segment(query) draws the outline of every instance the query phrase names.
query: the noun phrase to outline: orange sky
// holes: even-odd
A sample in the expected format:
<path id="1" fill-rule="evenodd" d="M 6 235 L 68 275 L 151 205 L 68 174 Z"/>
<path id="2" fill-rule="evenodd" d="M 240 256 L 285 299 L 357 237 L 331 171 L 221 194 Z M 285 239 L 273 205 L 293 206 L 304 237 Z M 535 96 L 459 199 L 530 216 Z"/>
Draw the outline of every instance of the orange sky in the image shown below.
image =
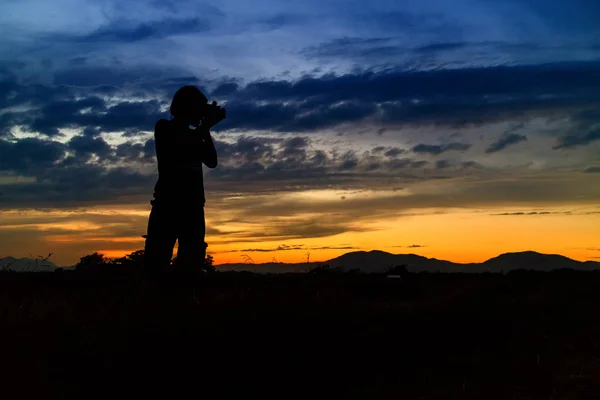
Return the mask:
<path id="1" fill-rule="evenodd" d="M 600 255 L 598 240 L 600 236 L 600 213 L 575 215 L 524 215 L 506 216 L 490 215 L 489 211 L 473 210 L 446 210 L 447 214 L 438 214 L 392 217 L 366 224 L 366 232 L 345 233 L 325 238 L 291 240 L 286 242 L 287 246 L 304 245 L 306 249 L 298 250 L 276 251 L 267 253 L 255 252 L 231 253 L 227 251 L 248 249 L 248 244 L 215 245 L 210 247 L 219 263 L 242 262 L 241 254 L 249 254 L 255 262 L 269 262 L 274 257 L 281 262 L 302 262 L 309 251 L 311 260 L 328 260 L 353 249 L 311 250 L 317 248 L 354 246 L 358 250 L 383 250 L 392 253 L 412 253 L 457 262 L 482 262 L 503 252 L 533 250 L 544 253 L 557 253 L 579 260 L 592 260 Z M 272 241 L 253 246 L 265 249 L 274 249 L 282 243 Z M 493 210 L 493 213 L 519 212 L 513 209 Z M 550 212 L 561 212 L 565 208 L 551 209 Z M 216 241 L 225 237 L 211 238 Z"/>
<path id="2" fill-rule="evenodd" d="M 557 253 L 579 260 L 600 260 L 600 208 L 596 205 L 581 205 L 555 207 L 505 208 L 433 208 L 404 210 L 378 218 L 360 219 L 343 226 L 348 231 L 317 237 L 285 237 L 285 231 L 278 233 L 273 230 L 273 219 L 266 218 L 263 224 L 256 221 L 246 223 L 223 223 L 227 210 L 218 211 L 207 205 L 207 226 L 218 226 L 219 233 L 208 233 L 209 252 L 218 264 L 230 262 L 242 263 L 246 254 L 256 263 L 276 260 L 282 262 L 304 262 L 310 252 L 310 261 L 324 261 L 350 251 L 379 249 L 393 253 L 413 253 L 458 262 L 480 262 L 504 252 L 532 250 L 544 253 Z M 143 247 L 143 235 L 149 206 L 122 208 L 97 208 L 75 211 L 38 212 L 34 211 L 2 211 L 2 232 L 3 240 L 0 246 L 0 256 L 12 255 L 16 256 L 43 255 L 53 252 L 52 260 L 59 265 L 73 265 L 81 256 L 97 251 L 109 257 L 118 257 Z M 298 222 L 295 226 L 314 223 L 314 214 L 298 214 L 288 217 Z M 272 232 L 271 238 L 255 239 L 251 232 Z M 327 222 L 330 215 L 320 214 L 317 219 Z M 526 212 L 534 215 L 494 215 Z"/>

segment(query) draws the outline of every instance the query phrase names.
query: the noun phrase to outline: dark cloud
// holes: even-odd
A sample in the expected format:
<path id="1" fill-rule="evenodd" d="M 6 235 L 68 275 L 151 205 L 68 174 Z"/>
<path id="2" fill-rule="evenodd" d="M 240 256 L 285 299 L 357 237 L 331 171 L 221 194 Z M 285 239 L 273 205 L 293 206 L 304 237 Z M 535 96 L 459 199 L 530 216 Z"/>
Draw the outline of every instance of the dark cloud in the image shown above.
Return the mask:
<path id="1" fill-rule="evenodd" d="M 101 28 L 89 34 L 81 36 L 72 36 L 66 37 L 58 34 L 53 40 L 66 40 L 76 43 L 119 43 L 136 42 L 144 40 L 165 38 L 172 35 L 193 33 L 209 31 L 213 25 L 209 19 L 194 17 L 182 19 L 167 18 L 160 20 L 133 24 L 124 20 L 115 21 L 109 25 Z"/>
<path id="2" fill-rule="evenodd" d="M 589 167 L 583 172 L 590 173 L 600 173 L 600 167 Z"/>
<path id="3" fill-rule="evenodd" d="M 369 70 L 341 75 L 328 74 L 320 77 L 306 76 L 295 82 L 281 81 L 264 81 L 251 83 L 236 92 L 236 97 L 246 100 L 269 101 L 307 99 L 317 97 L 327 102 L 337 101 L 358 100 L 370 103 L 406 99 L 426 99 L 432 96 L 454 97 L 458 99 L 467 99 L 471 96 L 500 95 L 536 96 L 551 93 L 572 93 L 576 92 L 592 94 L 595 89 L 600 87 L 600 63 L 590 62 L 588 63 L 568 63 L 548 65 L 530 65 L 526 66 L 448 69 L 428 71 L 406 71 L 394 68 L 381 71 Z"/>
<path id="4" fill-rule="evenodd" d="M 414 168 L 421 168 L 428 164 L 429 162 L 425 160 L 421 160 L 419 161 L 415 161 L 410 163 L 410 166 Z"/>
<path id="5" fill-rule="evenodd" d="M 521 216 L 542 215 L 569 215 L 573 214 L 570 211 L 562 212 L 535 211 L 533 212 L 514 212 L 504 213 L 492 214 L 490 215 L 497 216 Z"/>
<path id="6" fill-rule="evenodd" d="M 387 157 L 393 158 L 399 155 L 404 153 L 405 151 L 406 150 L 402 149 L 396 147 L 392 147 L 383 154 Z"/>
<path id="7" fill-rule="evenodd" d="M 564 149 L 586 145 L 595 141 L 600 140 L 600 128 L 597 126 L 600 122 L 600 106 L 597 106 L 585 109 L 571 116 L 571 120 L 573 125 L 570 131 L 566 134 L 559 137 L 556 145 L 552 148 L 557 149 Z"/>
<path id="8" fill-rule="evenodd" d="M 97 155 L 98 157 L 105 158 L 109 156 L 112 152 L 111 146 L 103 139 L 99 137 L 81 136 L 75 136 L 67 143 L 68 149 L 74 152 L 78 156 L 88 159 L 93 154 Z"/>
<path id="9" fill-rule="evenodd" d="M 12 141 L 0 140 L 0 174 L 7 176 L 35 177 L 33 182 L 14 182 L 0 185 L 0 204 L 9 207 L 69 207 L 87 204 L 99 204 L 114 202 L 120 198 L 139 197 L 151 191 L 155 176 L 145 175 L 133 168 L 121 166 L 115 161 L 140 162 L 147 161 L 144 154 L 140 159 L 139 145 L 127 144 L 119 146 L 115 149 L 100 137 L 84 136 L 75 136 L 66 143 L 51 140 L 35 138 L 25 138 Z"/>
<path id="10" fill-rule="evenodd" d="M 25 85 L 18 83 L 12 76 L 6 85 L 17 88 L 14 95 L 0 93 L 0 111 L 4 108 L 28 108 L 29 111 L 0 113 L 2 128 L 0 132 L 7 136 L 13 126 L 21 125 L 27 130 L 51 137 L 61 136 L 59 130 L 63 128 L 82 129 L 84 134 L 93 136 L 108 131 L 124 132 L 128 136 L 134 135 L 141 131 L 151 131 L 157 119 L 168 116 L 168 113 L 162 111 L 166 102 L 164 98 L 141 101 L 123 101 L 119 103 L 107 104 L 103 97 L 105 90 L 101 87 L 79 88 L 75 86 L 61 85 Z M 120 97 L 130 97 L 131 92 L 120 89 Z M 170 84 L 170 80 L 166 80 L 163 84 Z"/>
<path id="11" fill-rule="evenodd" d="M 460 163 L 461 167 L 465 169 L 470 168 L 482 168 L 482 166 L 481 165 L 474 161 L 465 161 Z"/>
<path id="12" fill-rule="evenodd" d="M 281 245 L 274 248 L 265 249 L 257 248 L 251 248 L 239 250 L 234 250 L 226 251 L 227 253 L 238 252 L 273 252 L 280 251 L 303 250 L 315 251 L 324 250 L 349 250 L 358 249 L 357 247 L 348 245 L 346 246 L 334 246 L 312 247 L 308 247 L 304 245 Z"/>
<path id="13" fill-rule="evenodd" d="M 66 143 L 40 139 L 22 139 L 14 141 L 0 141 L 0 170 L 12 175 L 35 177 L 35 183 L 9 184 L 1 190 L 11 192 L 11 196 L 3 196 L 0 202 L 5 205 L 34 206 L 44 206 L 58 200 L 70 204 L 101 204 L 109 199 L 115 200 L 121 197 L 144 198 L 150 190 L 156 175 L 141 174 L 138 170 L 145 170 L 144 164 L 155 163 L 155 147 L 154 138 L 142 143 L 128 142 L 117 145 L 109 145 L 102 137 L 89 135 L 77 135 Z M 374 187 L 380 184 L 387 188 L 398 180 L 419 180 L 414 171 L 425 166 L 426 162 L 407 158 L 401 159 L 381 153 L 346 151 L 325 151 L 311 148 L 309 138 L 301 136 L 282 138 L 241 136 L 234 142 L 215 139 L 220 161 L 219 169 L 207 171 L 206 182 L 209 191 L 217 194 L 230 192 L 233 186 L 242 193 L 267 193 L 338 187 Z M 119 188 L 124 188 L 124 193 L 117 195 Z"/>
<path id="14" fill-rule="evenodd" d="M 55 166 L 65 155 L 66 147 L 64 144 L 54 141 L 31 138 L 25 138 L 14 142 L 2 140 L 0 140 L 0 171 L 8 171 L 20 174 L 26 176 L 34 176 L 39 170 Z"/>
<path id="15" fill-rule="evenodd" d="M 0 203 L 1 207 L 20 208 L 67 208 L 105 204 L 103 205 L 118 204 L 139 203 L 151 197 L 152 189 L 155 180 L 154 176 L 145 175 L 131 168 L 121 167 L 109 168 L 88 164 L 78 164 L 74 163 L 35 171 L 36 183 L 13 183 L 0 185 Z"/>
<path id="16" fill-rule="evenodd" d="M 465 42 L 456 42 L 452 43 L 448 42 L 449 43 L 434 43 L 414 48 L 413 52 L 414 51 L 418 53 L 437 53 L 443 51 L 456 50 L 463 49 L 469 46 L 469 43 Z"/>
<path id="17" fill-rule="evenodd" d="M 60 128 L 85 128 L 84 135 L 96 135 L 102 132 L 125 132 L 126 137 L 134 136 L 141 131 L 152 131 L 157 120 L 168 116 L 167 113 L 161 111 L 161 103 L 157 100 L 133 102 L 127 101 L 119 103 L 110 107 L 100 108 L 100 104 L 104 104 L 103 100 L 97 103 L 90 101 L 95 98 L 90 98 L 85 101 L 81 100 L 72 102 L 66 101 L 50 104 L 40 109 L 38 115 L 26 126 L 30 131 L 37 132 L 49 136 L 57 136 Z M 96 108 L 89 104 L 95 104 Z"/>
<path id="18" fill-rule="evenodd" d="M 475 124 L 499 120 L 509 117 L 521 117 L 527 113 L 544 113 L 553 108 L 570 108 L 600 102 L 600 63 L 579 63 L 506 67 L 473 68 L 413 72 L 394 69 L 379 71 L 366 71 L 339 75 L 307 76 L 295 81 L 262 81 L 250 83 L 243 87 L 229 87 L 227 106 L 232 116 L 221 125 L 221 129 L 266 129 L 282 131 L 302 131 L 318 129 L 369 118 L 383 123 L 440 124 L 458 125 Z"/>
<path id="19" fill-rule="evenodd" d="M 563 136 L 558 139 L 558 143 L 552 149 L 563 149 L 570 148 L 578 146 L 586 145 L 590 143 L 595 141 L 600 140 L 600 128 L 595 128 L 583 134 L 570 134 Z"/>
<path id="20" fill-rule="evenodd" d="M 413 147 L 412 150 L 413 152 L 423 154 L 430 154 L 437 155 L 447 151 L 465 151 L 471 148 L 473 145 L 462 143 L 458 143 L 455 142 L 441 145 L 437 145 L 419 144 Z"/>
<path id="21" fill-rule="evenodd" d="M 215 131 L 240 130 L 266 130 L 282 132 L 308 132 L 366 120 L 381 124 L 436 124 L 459 126 L 496 121 L 511 117 L 518 118 L 536 113 L 543 114 L 554 108 L 569 114 L 569 109 L 600 103 L 600 63 L 581 63 L 420 71 L 405 71 L 393 68 L 381 71 L 371 70 L 340 75 L 306 76 L 295 81 L 277 80 L 261 80 L 242 85 L 229 79 L 209 90 L 198 79 L 184 76 L 168 78 L 166 71 L 105 69 L 90 67 L 65 70 L 55 78 L 55 86 L 17 84 L 11 76 L 0 82 L 12 95 L 0 95 L 0 108 L 28 105 L 33 108 L 31 112 L 2 114 L 2 135 L 7 136 L 13 126 L 19 124 L 48 136 L 56 136 L 63 127 L 97 128 L 103 131 L 120 131 L 129 137 L 151 130 L 156 119 L 169 116 L 165 110 L 175 90 L 185 84 L 200 85 L 210 96 L 225 100 L 228 118 L 215 127 Z M 138 88 L 136 93 L 150 100 L 107 105 L 103 101 L 107 88 L 124 87 L 127 81 L 129 90 L 122 89 L 122 98 L 132 94 L 131 84 Z M 568 147 L 597 139 L 597 131 L 590 131 L 590 124 L 596 115 L 579 118 L 590 134 L 581 136 L 567 135 L 557 147 Z M 424 147 L 432 154 L 450 150 L 467 150 L 467 144 L 452 143 L 443 147 Z M 84 91 L 76 85 L 86 86 Z"/>
<path id="22" fill-rule="evenodd" d="M 359 161 L 357 154 L 352 150 L 349 150 L 342 155 L 341 160 L 342 161 L 338 168 L 341 170 L 349 170 L 353 169 L 358 165 Z"/>
<path id="23" fill-rule="evenodd" d="M 309 145 L 309 140 L 305 137 L 294 137 L 287 140 L 283 143 L 283 148 L 282 155 L 288 159 L 291 157 L 296 158 L 300 161 L 304 161 L 307 157 L 306 150 Z"/>
<path id="24" fill-rule="evenodd" d="M 117 146 L 115 154 L 117 157 L 135 160 L 141 158 L 144 152 L 144 145 L 137 143 L 133 143 L 127 142 L 121 144 Z"/>
<path id="25" fill-rule="evenodd" d="M 253 248 L 240 250 L 236 250 L 236 252 L 269 252 L 282 251 L 301 250 L 305 249 L 305 245 L 287 245 L 283 244 L 271 249 L 265 249 Z"/>
<path id="26" fill-rule="evenodd" d="M 530 42 L 483 41 L 469 42 L 460 40 L 463 35 L 460 31 L 462 27 L 447 23 L 439 25 L 439 21 L 431 26 L 438 36 L 438 41 L 434 40 L 427 44 L 414 47 L 409 45 L 397 36 L 390 36 L 374 38 L 346 37 L 339 38 L 317 45 L 307 47 L 301 52 L 305 57 L 322 60 L 335 59 L 353 60 L 360 64 L 371 63 L 375 60 L 381 63 L 405 64 L 409 67 L 419 69 L 438 68 L 446 62 L 452 65 L 460 64 L 465 65 L 473 64 L 490 65 L 504 64 L 507 56 L 521 61 L 521 65 L 532 63 L 523 61 L 540 60 L 557 60 L 556 54 L 561 53 L 564 59 L 580 59 L 581 52 L 595 52 L 598 46 L 593 43 L 546 44 Z M 405 35 L 409 31 L 414 34 L 419 32 L 425 25 L 404 24 L 398 22 L 387 33 L 392 33 L 400 28 Z M 445 40 L 451 36 L 460 39 L 450 42 Z M 428 23 L 435 21 L 437 17 L 431 16 Z M 400 20 L 411 20 L 404 15 Z M 393 18 L 393 13 L 385 19 Z M 447 34 L 441 34 L 445 30 Z"/>
<path id="27" fill-rule="evenodd" d="M 348 245 L 344 246 L 330 246 L 316 247 L 311 247 L 310 250 L 316 250 L 314 251 L 321 250 L 346 250 L 359 249 L 359 247 L 352 246 Z"/>
<path id="28" fill-rule="evenodd" d="M 211 93 L 211 95 L 217 98 L 221 97 L 225 97 L 231 94 L 236 92 L 239 88 L 238 84 L 234 82 L 224 82 L 226 83 L 222 83 L 214 89 Z"/>
<path id="29" fill-rule="evenodd" d="M 452 167 L 452 163 L 448 160 L 438 160 L 437 162 L 436 160 L 435 167 L 437 169 L 446 169 Z"/>
<path id="30" fill-rule="evenodd" d="M 155 141 L 153 138 L 146 141 L 143 147 L 143 157 L 144 161 L 148 162 L 152 162 L 155 157 L 156 157 L 156 152 Z"/>
<path id="31" fill-rule="evenodd" d="M 257 21 L 258 25 L 262 26 L 268 31 L 279 29 L 285 27 L 289 27 L 293 25 L 300 25 L 310 21 L 310 19 L 303 15 L 287 13 L 280 13 L 268 17 L 262 18 Z"/>
<path id="32" fill-rule="evenodd" d="M 491 144 L 485 151 L 488 154 L 494 153 L 505 149 L 510 146 L 527 140 L 527 136 L 514 133 L 509 133 L 503 135 L 495 142 Z"/>
<path id="33" fill-rule="evenodd" d="M 310 46 L 302 50 L 302 54 L 309 58 L 352 58 L 365 59 L 374 57 L 379 58 L 383 57 L 396 56 L 401 48 L 397 45 L 393 43 L 392 38 L 385 37 L 379 38 L 368 38 L 344 37 L 314 46 Z"/>

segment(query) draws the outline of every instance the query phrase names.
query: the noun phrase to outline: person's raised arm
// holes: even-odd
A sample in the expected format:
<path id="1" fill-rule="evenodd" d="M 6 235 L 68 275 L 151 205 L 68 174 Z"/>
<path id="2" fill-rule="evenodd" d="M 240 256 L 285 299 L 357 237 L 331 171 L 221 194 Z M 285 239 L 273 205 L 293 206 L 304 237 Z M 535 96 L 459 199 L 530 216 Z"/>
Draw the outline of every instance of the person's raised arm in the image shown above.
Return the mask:
<path id="1" fill-rule="evenodd" d="M 203 144 L 201 147 L 201 159 L 204 164 L 209 168 L 215 168 L 218 164 L 217 153 L 214 142 L 210 134 L 210 128 L 199 127 L 200 131 L 200 136 L 203 140 Z"/>

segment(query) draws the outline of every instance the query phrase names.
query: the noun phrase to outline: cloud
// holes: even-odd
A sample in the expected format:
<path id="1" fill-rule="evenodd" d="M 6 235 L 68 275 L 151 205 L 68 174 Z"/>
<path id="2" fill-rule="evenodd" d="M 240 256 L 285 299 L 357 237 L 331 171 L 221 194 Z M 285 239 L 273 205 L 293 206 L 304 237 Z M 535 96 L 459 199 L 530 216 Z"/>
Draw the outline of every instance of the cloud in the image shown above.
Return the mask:
<path id="1" fill-rule="evenodd" d="M 392 246 L 390 247 L 399 248 L 421 248 L 428 247 L 425 245 L 414 244 L 412 245 L 407 245 L 409 246 L 401 245 Z"/>
<path id="2" fill-rule="evenodd" d="M 54 140 L 34 138 L 17 139 L 12 141 L 0 140 L 0 171 L 15 176 L 34 177 L 35 181 L 0 185 L 0 190 L 7 193 L 0 198 L 0 204 L 5 206 L 44 207 L 58 201 L 70 204 L 101 204 L 109 199 L 116 199 L 115 194 L 120 188 L 124 188 L 120 201 L 136 201 L 147 196 L 156 177 L 154 139 L 150 138 L 144 142 L 127 142 L 119 144 L 109 144 L 102 136 L 86 135 L 76 135 L 65 143 Z M 210 192 L 229 193 L 234 189 L 244 193 L 282 193 L 310 189 L 342 187 L 389 187 L 389 179 L 408 181 L 424 180 L 421 169 L 427 165 L 426 161 L 397 157 L 400 153 L 397 148 L 391 147 L 382 152 L 339 151 L 332 149 L 328 151 L 312 148 L 311 139 L 305 136 L 279 137 L 241 136 L 235 140 L 214 138 L 220 161 L 219 168 L 206 173 L 205 182 Z"/>
<path id="3" fill-rule="evenodd" d="M 109 161 L 114 161 L 114 149 L 102 139 L 85 136 L 75 136 L 66 144 L 51 140 L 35 138 L 25 138 L 12 141 L 0 140 L 0 174 L 5 176 L 32 177 L 33 181 L 0 184 L 0 203 L 5 207 L 60 207 L 65 208 L 82 205 L 110 203 L 129 197 L 140 199 L 151 190 L 154 179 L 153 175 L 144 174 L 133 168 L 120 165 L 112 165 Z"/>
<path id="4" fill-rule="evenodd" d="M 563 135 L 558 138 L 557 143 L 553 148 L 556 149 L 564 149 L 587 145 L 588 144 L 595 141 L 600 140 L 600 127 L 597 125 L 600 124 L 600 106 L 595 106 L 579 111 L 571 116 L 572 128 L 568 133 Z"/>
<path id="5" fill-rule="evenodd" d="M 17 141 L 12 141 L 0 140 L 0 171 L 16 172 L 22 175 L 27 176 L 35 175 L 39 171 L 56 166 L 58 161 L 62 160 L 65 155 L 66 147 L 64 144 L 54 141 L 32 138 L 25 138 Z"/>
<path id="6" fill-rule="evenodd" d="M 600 63 L 563 64 L 422 71 L 406 71 L 396 68 L 355 72 L 339 75 L 305 76 L 296 80 L 261 80 L 244 84 L 226 79 L 211 84 L 204 89 L 211 97 L 224 102 L 229 117 L 214 128 L 217 132 L 255 130 L 285 133 L 310 132 L 364 122 L 373 125 L 442 125 L 453 127 L 485 124 L 510 119 L 548 115 L 552 112 L 570 115 L 574 108 L 600 104 Z M 27 105 L 33 110 L 23 113 L 11 112 L 1 115 L 4 123 L 2 131 L 5 137 L 13 126 L 24 125 L 30 130 L 52 137 L 58 136 L 62 128 L 96 128 L 102 131 L 120 131 L 129 136 L 150 131 L 158 118 L 168 117 L 166 110 L 173 92 L 185 83 L 204 84 L 196 79 L 169 77 L 162 71 L 144 68 L 138 70 L 114 68 L 110 70 L 93 72 L 86 67 L 63 71 L 62 85 L 22 85 L 10 77 L 0 83 L 17 92 L 15 96 L 0 96 L 0 103 L 4 109 Z M 128 97 L 136 93 L 146 99 L 106 104 L 106 87 L 98 84 L 110 82 L 109 73 L 116 77 L 115 84 L 123 89 L 110 96 Z M 416 145 L 416 150 L 431 154 L 452 150 L 465 151 L 470 144 L 450 143 L 445 145 Z M 592 130 L 589 136 L 564 138 L 562 148 L 594 140 L 597 135 Z M 511 133 L 496 144 L 502 147 L 521 137 Z M 589 131 L 594 115 L 579 118 Z M 85 90 L 75 85 L 88 85 Z"/>
<path id="7" fill-rule="evenodd" d="M 453 165 L 452 164 L 449 160 L 438 160 L 437 162 L 436 160 L 435 167 L 437 169 L 444 169 L 449 168 Z"/>
<path id="8" fill-rule="evenodd" d="M 543 215 L 570 215 L 573 213 L 569 211 L 563 212 L 536 211 L 532 211 L 534 212 L 513 212 L 503 213 L 491 214 L 489 215 L 498 216 L 522 216 Z"/>
<path id="9" fill-rule="evenodd" d="M 254 252 L 269 252 L 292 251 L 304 250 L 307 251 L 332 250 L 351 250 L 358 249 L 357 247 L 348 245 L 342 246 L 328 246 L 316 247 L 301 245 L 281 245 L 274 248 L 250 248 L 239 250 L 229 250 L 224 253 L 230 253 L 245 252 L 249 253 Z"/>
<path id="10" fill-rule="evenodd" d="M 507 133 L 509 134 L 504 134 L 495 142 L 490 145 L 485 151 L 488 154 L 494 153 L 505 149 L 510 146 L 527 140 L 527 136 L 514 133 Z"/>
<path id="11" fill-rule="evenodd" d="M 376 57 L 377 58 L 395 56 L 401 48 L 390 37 L 370 38 L 348 37 L 333 39 L 332 41 L 306 47 L 301 52 L 305 57 L 314 58 L 353 58 L 364 59 Z"/>
<path id="12" fill-rule="evenodd" d="M 465 151 L 471 148 L 473 145 L 462 143 L 458 143 L 455 142 L 442 145 L 435 145 L 419 144 L 413 147 L 412 150 L 413 152 L 421 154 L 429 154 L 438 155 L 444 152 L 449 151 Z"/>
<path id="13" fill-rule="evenodd" d="M 384 155 L 387 157 L 393 158 L 401 154 L 405 153 L 405 151 L 406 150 L 395 147 L 393 147 L 385 151 Z"/>
<path id="14" fill-rule="evenodd" d="M 316 130 L 351 122 L 366 120 L 387 124 L 439 124 L 456 126 L 497 121 L 512 117 L 522 117 L 525 113 L 542 115 L 555 108 L 567 109 L 600 101 L 600 96 L 592 88 L 600 89 L 600 79 L 600 63 L 575 63 L 571 64 L 537 65 L 510 67 L 468 68 L 457 70 L 438 70 L 414 72 L 392 69 L 385 71 L 367 71 L 338 75 L 308 76 L 295 81 L 273 81 L 253 82 L 230 92 L 227 107 L 232 110 L 231 117 L 222 124 L 221 129 L 265 129 L 287 132 Z M 587 73 L 590 79 L 581 79 Z"/>
<path id="15" fill-rule="evenodd" d="M 493 39 L 474 41 L 464 41 L 465 35 L 458 31 L 464 31 L 466 25 L 458 26 L 446 25 L 446 36 L 438 29 L 434 37 L 422 38 L 424 26 L 408 27 L 404 25 L 400 28 L 413 37 L 412 41 L 404 39 L 402 34 L 394 35 L 393 31 L 389 30 L 379 37 L 342 37 L 304 48 L 301 53 L 305 57 L 322 61 L 346 61 L 351 60 L 358 64 L 399 65 L 418 70 L 426 70 L 440 68 L 466 68 L 474 66 L 489 66 L 506 64 L 525 65 L 548 63 L 559 61 L 581 61 L 598 60 L 594 54 L 596 45 L 593 40 L 565 43 L 550 43 L 530 38 L 514 39 L 504 38 L 500 40 Z M 425 35 L 430 35 L 434 31 L 428 30 Z M 457 41 L 446 41 L 455 37 Z"/>
<path id="16" fill-rule="evenodd" d="M 210 19 L 203 19 L 196 17 L 190 18 L 167 18 L 153 21 L 137 23 L 132 23 L 126 20 L 118 20 L 113 22 L 109 25 L 100 28 L 91 33 L 80 36 L 62 37 L 57 35 L 54 40 L 67 40 L 78 43 L 90 43 L 94 44 L 103 43 L 120 43 L 136 42 L 151 39 L 159 39 L 180 34 L 186 34 L 209 31 L 213 26 Z"/>
<path id="17" fill-rule="evenodd" d="M 463 49 L 470 46 L 472 44 L 465 42 L 456 42 L 452 43 L 446 42 L 442 42 L 438 43 L 434 43 L 422 46 L 417 47 L 413 50 L 418 53 L 437 53 L 441 51 L 456 50 Z"/>
<path id="18" fill-rule="evenodd" d="M 87 161 L 92 154 L 102 158 L 108 157 L 112 152 L 111 146 L 102 138 L 98 137 L 92 137 L 83 135 L 73 137 L 67 144 L 69 150 L 73 151 L 77 156 L 83 158 Z"/>
<path id="19" fill-rule="evenodd" d="M 571 134 L 563 136 L 558 139 L 558 143 L 552 148 L 556 149 L 563 149 L 586 145 L 594 141 L 600 140 L 600 128 L 595 128 L 583 134 Z"/>
<path id="20" fill-rule="evenodd" d="M 243 232 L 226 235 L 223 239 L 211 241 L 215 244 L 244 243 L 242 242 L 254 243 L 262 241 L 289 240 L 308 238 L 319 238 L 331 236 L 347 232 L 368 232 L 370 229 L 347 220 L 343 215 L 335 215 L 327 217 L 297 217 L 292 220 L 288 220 L 282 221 L 279 217 L 279 209 L 273 213 L 259 218 L 253 217 L 249 214 L 245 222 L 258 228 L 254 230 L 250 229 Z M 293 247 L 282 247 L 283 251 L 292 250 L 317 250 L 312 248 Z M 276 251 L 275 249 L 248 248 L 244 251 L 259 251 L 263 252 Z"/>
<path id="21" fill-rule="evenodd" d="M 590 173 L 600 173 L 600 167 L 589 167 L 583 172 Z"/>
<path id="22" fill-rule="evenodd" d="M 252 248 L 240 250 L 236 250 L 236 252 L 270 252 L 283 251 L 300 250 L 304 249 L 304 245 L 286 245 L 284 244 L 271 249 Z"/>

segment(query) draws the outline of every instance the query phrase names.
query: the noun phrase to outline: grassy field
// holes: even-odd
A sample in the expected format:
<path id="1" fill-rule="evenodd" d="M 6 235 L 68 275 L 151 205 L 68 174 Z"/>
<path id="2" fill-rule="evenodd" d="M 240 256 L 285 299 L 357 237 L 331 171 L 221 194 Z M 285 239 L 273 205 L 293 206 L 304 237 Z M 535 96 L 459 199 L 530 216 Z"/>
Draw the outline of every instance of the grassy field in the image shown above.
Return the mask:
<path id="1" fill-rule="evenodd" d="M 399 280 L 372 275 L 320 274 L 255 275 L 248 273 L 217 272 L 197 282 L 166 276 L 160 286 L 136 280 L 127 273 L 0 273 L 0 337 L 2 341 L 2 391 L 18 390 L 19 398 L 49 398 L 70 393 L 83 399 L 160 396 L 172 398 L 263 394 L 286 398 L 520 399 L 600 399 L 600 274 L 593 272 L 564 272 L 467 275 L 420 274 Z"/>

